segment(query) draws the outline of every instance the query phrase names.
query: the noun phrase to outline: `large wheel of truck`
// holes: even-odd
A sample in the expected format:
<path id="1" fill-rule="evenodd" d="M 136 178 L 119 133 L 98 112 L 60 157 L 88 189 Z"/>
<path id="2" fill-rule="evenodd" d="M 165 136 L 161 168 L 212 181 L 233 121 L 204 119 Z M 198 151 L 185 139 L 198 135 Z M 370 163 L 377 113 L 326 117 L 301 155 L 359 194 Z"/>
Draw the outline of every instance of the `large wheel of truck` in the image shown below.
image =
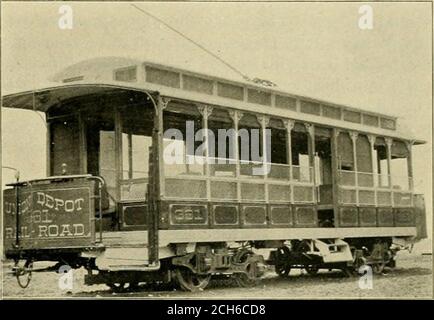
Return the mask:
<path id="1" fill-rule="evenodd" d="M 286 246 L 282 246 L 276 250 L 275 259 L 275 271 L 278 276 L 284 278 L 288 277 L 291 269 L 291 267 L 289 264 L 290 249 Z"/>
<path id="2" fill-rule="evenodd" d="M 248 262 L 245 268 L 246 273 L 238 273 L 234 274 L 234 278 L 239 287 L 253 287 L 257 284 L 259 280 L 259 276 L 258 265 L 256 261 L 252 262 Z M 246 249 L 242 249 L 235 254 L 233 258 L 234 263 L 239 264 L 245 264 L 248 260 L 254 253 L 251 251 Z"/>
<path id="3" fill-rule="evenodd" d="M 192 292 L 196 292 L 205 289 L 209 283 L 210 279 L 211 279 L 211 275 L 199 275 L 195 273 L 187 267 L 179 267 L 174 271 L 175 278 L 177 282 L 183 290 Z"/>

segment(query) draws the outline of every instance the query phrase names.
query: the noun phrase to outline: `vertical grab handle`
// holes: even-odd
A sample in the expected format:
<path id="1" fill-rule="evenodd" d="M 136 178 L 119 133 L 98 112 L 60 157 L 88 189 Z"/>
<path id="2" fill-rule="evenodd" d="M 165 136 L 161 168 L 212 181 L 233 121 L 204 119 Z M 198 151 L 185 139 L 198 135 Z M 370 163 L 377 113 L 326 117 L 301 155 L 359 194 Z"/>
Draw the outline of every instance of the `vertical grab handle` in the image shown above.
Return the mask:
<path id="1" fill-rule="evenodd" d="M 16 224 L 15 244 L 15 248 L 19 248 L 20 244 L 20 227 L 21 229 L 20 222 L 20 192 L 19 188 L 26 185 L 31 186 L 31 182 L 19 182 L 18 178 L 17 176 L 17 181 L 14 185 L 15 191 L 15 203 L 16 209 L 15 207 L 16 221 L 15 220 Z"/>
<path id="2" fill-rule="evenodd" d="M 102 217 L 102 184 L 100 181 L 98 189 L 99 195 L 99 229 L 100 239 L 99 241 L 101 244 L 102 240 L 103 222 Z"/>
<path id="3" fill-rule="evenodd" d="M 16 217 L 16 241 L 15 245 L 17 249 L 18 248 L 20 243 L 19 241 L 20 233 L 19 228 L 20 230 L 20 223 L 19 219 L 20 209 L 19 190 L 19 186 L 17 183 L 15 186 L 16 200 L 16 204 L 15 202 L 16 208 L 15 209 Z"/>
<path id="4" fill-rule="evenodd" d="M 88 179 L 95 180 L 97 180 L 98 184 L 98 200 L 99 206 L 98 210 L 99 228 L 99 243 L 102 243 L 103 233 L 103 228 L 102 209 L 102 190 L 105 184 L 105 182 L 103 178 L 99 176 L 90 176 L 92 177 L 88 177 Z"/>

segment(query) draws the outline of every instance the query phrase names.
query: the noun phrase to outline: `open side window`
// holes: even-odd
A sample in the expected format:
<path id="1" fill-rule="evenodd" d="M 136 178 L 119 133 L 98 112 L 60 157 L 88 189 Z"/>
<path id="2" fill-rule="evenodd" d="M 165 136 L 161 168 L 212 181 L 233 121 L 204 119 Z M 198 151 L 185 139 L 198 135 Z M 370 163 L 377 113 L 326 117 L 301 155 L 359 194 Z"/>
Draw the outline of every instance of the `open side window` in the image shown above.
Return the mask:
<path id="1" fill-rule="evenodd" d="M 121 162 L 121 168 L 122 172 L 120 185 L 121 191 L 121 201 L 142 200 L 146 199 L 147 190 L 149 179 L 149 150 L 152 145 L 153 112 L 150 106 L 146 107 L 142 105 L 135 105 L 131 106 L 124 106 L 119 108 L 121 123 L 122 138 L 121 145 L 122 153 Z"/>

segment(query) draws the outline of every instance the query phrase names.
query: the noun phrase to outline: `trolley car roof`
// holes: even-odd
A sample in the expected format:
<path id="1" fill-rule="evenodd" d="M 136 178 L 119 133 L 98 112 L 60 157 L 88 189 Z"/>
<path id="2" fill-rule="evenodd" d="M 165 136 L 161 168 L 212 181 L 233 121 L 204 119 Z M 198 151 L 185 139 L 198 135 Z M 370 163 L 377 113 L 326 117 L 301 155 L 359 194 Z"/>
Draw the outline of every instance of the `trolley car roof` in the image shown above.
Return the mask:
<path id="1" fill-rule="evenodd" d="M 132 59 L 112 57 L 106 57 L 86 60 L 66 68 L 51 78 L 52 82 L 40 88 L 6 95 L 2 97 L 2 107 L 15 108 L 46 112 L 53 106 L 76 97 L 108 93 L 114 91 L 127 91 L 158 92 L 164 96 L 224 107 L 238 109 L 242 111 L 266 114 L 272 116 L 287 118 L 340 128 L 409 140 L 419 144 L 425 142 L 416 138 L 408 128 L 404 128 L 401 123 L 397 123 L 397 118 L 386 114 L 368 111 L 298 95 L 291 94 L 272 87 L 261 85 L 245 80 L 230 80 L 159 64 Z"/>

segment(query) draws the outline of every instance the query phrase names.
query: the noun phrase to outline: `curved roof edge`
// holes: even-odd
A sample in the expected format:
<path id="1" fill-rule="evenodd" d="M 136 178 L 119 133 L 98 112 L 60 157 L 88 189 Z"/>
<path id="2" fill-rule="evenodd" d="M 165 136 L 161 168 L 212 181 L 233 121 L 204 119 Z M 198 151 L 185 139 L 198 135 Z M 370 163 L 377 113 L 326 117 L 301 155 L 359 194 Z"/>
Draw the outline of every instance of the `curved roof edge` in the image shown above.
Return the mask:
<path id="1" fill-rule="evenodd" d="M 52 106 L 60 101 L 71 98 L 110 91 L 111 90 L 132 90 L 136 91 L 149 92 L 149 91 L 140 86 L 121 82 L 82 82 L 78 83 L 68 84 L 60 83 L 48 86 L 44 88 L 33 90 L 32 89 L 16 93 L 9 94 L 2 97 L 2 107 L 24 109 L 45 112 Z"/>

